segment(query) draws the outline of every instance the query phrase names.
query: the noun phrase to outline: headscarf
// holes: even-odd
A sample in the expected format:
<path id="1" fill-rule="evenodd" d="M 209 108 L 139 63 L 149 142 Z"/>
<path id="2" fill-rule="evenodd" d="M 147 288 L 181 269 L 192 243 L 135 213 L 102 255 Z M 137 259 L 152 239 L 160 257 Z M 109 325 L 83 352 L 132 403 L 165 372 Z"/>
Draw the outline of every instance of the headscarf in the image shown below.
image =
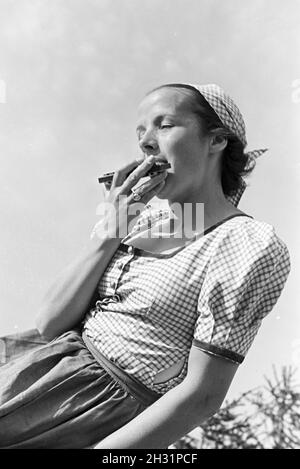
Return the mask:
<path id="1" fill-rule="evenodd" d="M 204 98 L 217 114 L 221 121 L 242 143 L 245 149 L 247 145 L 245 125 L 241 112 L 233 100 L 222 88 L 215 84 L 198 85 L 188 84 L 197 90 Z M 226 197 L 233 205 L 237 206 L 247 186 L 243 178 L 241 178 L 240 185 L 238 189 L 232 194 Z M 245 169 L 249 169 L 255 167 L 256 158 L 267 151 L 269 149 L 259 149 L 257 150 L 248 151 L 244 153 L 248 158 L 248 162 Z"/>

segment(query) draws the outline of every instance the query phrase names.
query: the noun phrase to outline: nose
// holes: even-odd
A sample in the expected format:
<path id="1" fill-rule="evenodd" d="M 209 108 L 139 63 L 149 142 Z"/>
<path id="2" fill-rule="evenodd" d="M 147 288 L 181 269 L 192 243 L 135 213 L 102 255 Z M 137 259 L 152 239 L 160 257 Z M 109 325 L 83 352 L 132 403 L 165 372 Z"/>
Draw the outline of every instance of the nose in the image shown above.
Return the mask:
<path id="1" fill-rule="evenodd" d="M 157 154 L 159 151 L 159 146 L 156 137 L 152 134 L 154 133 L 146 132 L 145 133 L 139 142 L 139 145 L 141 149 L 146 155 Z"/>

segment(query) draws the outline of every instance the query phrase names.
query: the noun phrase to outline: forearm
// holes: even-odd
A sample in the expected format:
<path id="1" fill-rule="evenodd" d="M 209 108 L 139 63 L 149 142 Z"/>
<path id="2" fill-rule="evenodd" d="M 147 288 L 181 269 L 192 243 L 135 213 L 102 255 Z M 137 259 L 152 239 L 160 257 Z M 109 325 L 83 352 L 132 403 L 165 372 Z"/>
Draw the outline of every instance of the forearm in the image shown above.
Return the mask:
<path id="1" fill-rule="evenodd" d="M 113 238 L 108 236 L 101 239 L 97 239 L 90 242 L 85 249 L 57 278 L 45 296 L 40 308 L 36 322 L 37 327 L 43 335 L 51 339 L 71 328 L 75 326 L 83 317 L 98 283 L 120 242 L 120 238 Z"/>
<path id="2" fill-rule="evenodd" d="M 100 442 L 94 449 L 155 449 L 166 448 L 199 425 L 208 418 L 215 413 L 214 403 L 206 399 L 201 402 L 198 398 L 188 397 L 185 383 L 183 382 L 165 394 L 157 401 L 127 424 Z"/>

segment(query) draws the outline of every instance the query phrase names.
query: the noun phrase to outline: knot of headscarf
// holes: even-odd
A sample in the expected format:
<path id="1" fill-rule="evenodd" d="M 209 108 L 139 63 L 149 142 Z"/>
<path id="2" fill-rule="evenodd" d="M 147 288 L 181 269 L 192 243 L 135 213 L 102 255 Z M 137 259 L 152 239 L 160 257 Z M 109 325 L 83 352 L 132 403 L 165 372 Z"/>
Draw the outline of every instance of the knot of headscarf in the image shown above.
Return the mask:
<path id="1" fill-rule="evenodd" d="M 245 149 L 247 145 L 245 124 L 241 113 L 238 107 L 230 96 L 224 92 L 222 88 L 215 84 L 198 85 L 188 84 L 197 90 L 214 110 L 222 122 L 241 142 Z M 233 205 L 237 206 L 247 186 L 243 178 L 241 178 L 240 186 L 234 193 L 226 197 Z M 244 152 L 248 158 L 248 162 L 245 169 L 252 169 L 255 165 L 256 158 L 264 153 L 269 149 L 259 149 L 250 151 Z"/>

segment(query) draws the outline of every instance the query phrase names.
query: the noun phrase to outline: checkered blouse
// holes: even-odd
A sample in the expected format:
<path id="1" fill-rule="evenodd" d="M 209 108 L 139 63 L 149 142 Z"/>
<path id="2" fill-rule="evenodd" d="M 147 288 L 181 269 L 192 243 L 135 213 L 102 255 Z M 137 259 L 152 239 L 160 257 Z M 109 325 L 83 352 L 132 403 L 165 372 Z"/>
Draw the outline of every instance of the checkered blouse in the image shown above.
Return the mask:
<path id="1" fill-rule="evenodd" d="M 99 299 L 94 308 L 89 311 L 84 322 L 84 329 L 95 347 L 107 357 L 149 388 L 162 394 L 179 384 L 186 377 L 189 352 L 192 344 L 204 351 L 238 363 L 242 362 L 259 328 L 263 318 L 271 311 L 280 295 L 290 270 L 290 258 L 286 246 L 277 236 L 272 226 L 245 215 L 236 215 L 210 228 L 198 239 L 170 254 L 153 253 L 121 243 L 111 260 L 98 285 Z M 161 217 L 170 217 L 170 210 L 158 211 L 148 206 L 141 215 L 134 229 L 138 230 L 146 223 L 157 223 Z M 174 365 L 183 359 L 185 363 L 178 375 L 162 383 L 153 382 L 157 373 Z"/>

